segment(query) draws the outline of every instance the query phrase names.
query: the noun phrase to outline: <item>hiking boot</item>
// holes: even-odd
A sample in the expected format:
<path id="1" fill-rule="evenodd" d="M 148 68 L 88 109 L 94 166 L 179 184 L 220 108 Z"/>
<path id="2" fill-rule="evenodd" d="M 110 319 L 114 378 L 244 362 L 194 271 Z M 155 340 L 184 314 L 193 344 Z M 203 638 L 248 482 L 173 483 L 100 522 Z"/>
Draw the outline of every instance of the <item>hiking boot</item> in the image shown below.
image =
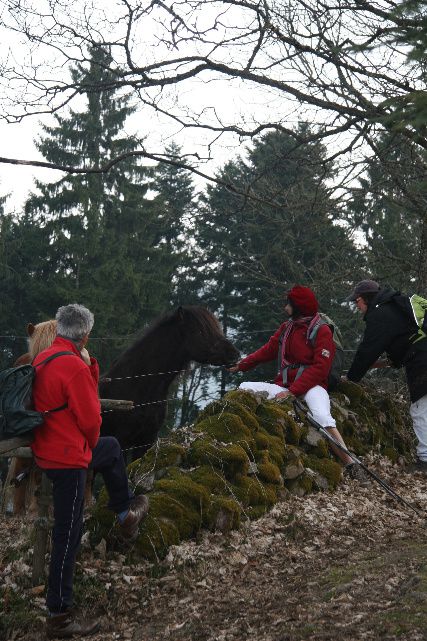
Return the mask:
<path id="1" fill-rule="evenodd" d="M 368 487 L 372 484 L 368 474 L 365 471 L 358 463 L 351 463 L 345 467 L 343 471 L 344 477 L 353 480 L 357 480 L 362 487 Z"/>
<path id="2" fill-rule="evenodd" d="M 142 494 L 132 499 L 128 513 L 125 519 L 120 525 L 120 532 L 123 539 L 128 542 L 134 541 L 138 535 L 138 528 L 141 521 L 146 517 L 149 506 L 149 499 L 144 495 Z"/>
<path id="3" fill-rule="evenodd" d="M 406 471 L 410 473 L 415 473 L 419 472 L 424 474 L 427 475 L 427 461 L 422 460 L 418 458 L 417 458 L 415 462 L 411 464 L 406 467 Z"/>
<path id="4" fill-rule="evenodd" d="M 71 638 L 79 636 L 86 636 L 91 635 L 99 631 L 100 625 L 97 620 L 89 619 L 79 619 L 75 618 L 75 613 L 71 610 L 62 614 L 60 614 L 51 616 L 46 619 L 46 635 L 48 639 L 63 638 L 61 639 Z"/>

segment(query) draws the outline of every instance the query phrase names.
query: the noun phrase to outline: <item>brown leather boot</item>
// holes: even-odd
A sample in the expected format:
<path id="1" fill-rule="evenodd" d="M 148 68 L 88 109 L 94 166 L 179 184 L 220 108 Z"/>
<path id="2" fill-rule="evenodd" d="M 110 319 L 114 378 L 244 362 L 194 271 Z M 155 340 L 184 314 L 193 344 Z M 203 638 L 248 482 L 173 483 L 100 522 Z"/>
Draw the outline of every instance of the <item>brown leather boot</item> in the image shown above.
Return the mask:
<path id="1" fill-rule="evenodd" d="M 126 542 L 132 542 L 138 537 L 138 528 L 140 523 L 147 515 L 149 507 L 149 501 L 147 497 L 141 494 L 133 499 L 131 502 L 129 512 L 120 527 L 121 535 Z"/>
<path id="2" fill-rule="evenodd" d="M 46 635 L 48 639 L 63 638 L 71 638 L 79 636 L 87 636 L 95 633 L 99 631 L 100 625 L 97 620 L 89 619 L 80 619 L 76 618 L 74 613 L 71 609 L 70 611 L 49 617 L 46 620 Z"/>

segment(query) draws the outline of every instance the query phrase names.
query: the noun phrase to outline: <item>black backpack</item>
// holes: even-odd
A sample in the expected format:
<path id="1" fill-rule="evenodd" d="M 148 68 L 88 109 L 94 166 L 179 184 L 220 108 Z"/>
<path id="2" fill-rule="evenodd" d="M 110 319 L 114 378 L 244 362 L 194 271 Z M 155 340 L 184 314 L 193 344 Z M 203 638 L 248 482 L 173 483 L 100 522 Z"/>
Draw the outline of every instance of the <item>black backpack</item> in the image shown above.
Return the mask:
<path id="1" fill-rule="evenodd" d="M 66 409 L 66 404 L 56 408 L 42 412 L 35 411 L 32 407 L 32 386 L 35 376 L 37 367 L 63 355 L 76 355 L 69 350 L 55 353 L 34 366 L 29 364 L 7 369 L 0 372 L 0 440 L 8 439 L 20 436 L 29 432 L 42 423 L 46 414 Z"/>
<path id="2" fill-rule="evenodd" d="M 323 325 L 328 325 L 332 332 L 335 346 L 335 355 L 328 378 L 328 392 L 332 392 L 337 386 L 340 381 L 344 366 L 345 357 L 344 352 L 341 332 L 331 319 L 323 313 L 319 313 L 320 319 L 313 327 L 308 338 L 314 347 L 319 328 Z M 293 364 L 284 368 L 282 374 L 283 385 L 287 386 L 287 369 L 298 369 L 296 378 L 298 378 L 309 365 L 303 364 Z M 279 338 L 278 364 L 280 372 L 281 366 L 282 350 L 283 334 Z"/>

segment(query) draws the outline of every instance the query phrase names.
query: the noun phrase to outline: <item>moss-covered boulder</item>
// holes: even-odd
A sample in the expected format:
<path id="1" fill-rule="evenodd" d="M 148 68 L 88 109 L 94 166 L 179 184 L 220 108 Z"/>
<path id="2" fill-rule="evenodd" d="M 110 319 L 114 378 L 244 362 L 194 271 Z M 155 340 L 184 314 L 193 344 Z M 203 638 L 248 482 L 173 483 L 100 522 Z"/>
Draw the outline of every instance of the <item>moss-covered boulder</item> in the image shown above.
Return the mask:
<path id="1" fill-rule="evenodd" d="M 199 415 L 193 427 L 171 432 L 167 440 L 159 440 L 143 458 L 131 464 L 128 470 L 131 485 L 136 493 L 147 493 L 150 503 L 149 511 L 131 551 L 132 555 L 157 560 L 164 556 L 170 546 L 197 535 L 202 528 L 226 532 L 239 527 L 242 520 L 257 518 L 264 514 L 279 500 L 285 500 L 288 495 L 304 496 L 311 492 L 337 489 L 342 477 L 342 466 L 331 453 L 326 442 L 314 428 L 295 414 L 291 398 L 280 404 L 241 390 L 234 390 L 206 407 Z M 342 383 L 331 397 L 332 412 L 349 449 L 362 454 L 374 448 L 395 461 L 411 452 L 412 438 L 407 410 L 388 396 L 351 383 Z M 96 544 L 102 539 L 113 540 L 118 531 L 113 514 L 107 508 L 108 498 L 104 488 L 100 494 L 89 523 L 92 541 Z"/>

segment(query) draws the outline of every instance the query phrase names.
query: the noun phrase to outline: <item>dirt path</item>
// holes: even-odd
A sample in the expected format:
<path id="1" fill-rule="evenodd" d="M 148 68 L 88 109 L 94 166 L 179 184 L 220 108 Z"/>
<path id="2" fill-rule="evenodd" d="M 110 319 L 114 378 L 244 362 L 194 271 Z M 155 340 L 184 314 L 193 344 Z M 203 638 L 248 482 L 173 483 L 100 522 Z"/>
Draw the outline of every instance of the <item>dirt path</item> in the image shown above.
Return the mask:
<path id="1" fill-rule="evenodd" d="M 333 494 L 318 494 L 305 498 L 293 497 L 277 506 L 268 515 L 226 538 L 222 535 L 204 534 L 200 542 L 189 542 L 171 550 L 166 560 L 156 567 L 146 563 L 127 567 L 121 555 L 105 558 L 102 547 L 94 553 L 86 549 L 82 557 L 77 584 L 77 598 L 87 611 L 100 614 L 103 620 L 103 633 L 92 637 L 95 641 L 156 641 L 172 639 L 179 641 L 212 641 L 251 640 L 260 641 L 363 640 L 427 640 L 427 527 L 416 516 L 400 507 L 376 488 L 362 488 L 352 481 Z M 3 560 L 0 564 L 0 583 L 11 607 L 3 613 L 9 617 L 8 641 L 40 639 L 43 597 L 28 590 L 28 569 L 23 568 L 27 558 L 13 560 L 10 545 L 5 557 L 5 537 L 14 522 L 15 550 L 19 550 L 18 524 L 10 519 L 0 522 Z M 427 478 L 410 476 L 382 461 L 377 463 L 377 469 L 406 498 L 427 509 Z M 19 610 L 20 602 L 16 595 L 32 602 L 21 619 L 13 618 L 13 609 Z M 25 631 L 29 617 L 32 622 L 31 631 Z"/>

